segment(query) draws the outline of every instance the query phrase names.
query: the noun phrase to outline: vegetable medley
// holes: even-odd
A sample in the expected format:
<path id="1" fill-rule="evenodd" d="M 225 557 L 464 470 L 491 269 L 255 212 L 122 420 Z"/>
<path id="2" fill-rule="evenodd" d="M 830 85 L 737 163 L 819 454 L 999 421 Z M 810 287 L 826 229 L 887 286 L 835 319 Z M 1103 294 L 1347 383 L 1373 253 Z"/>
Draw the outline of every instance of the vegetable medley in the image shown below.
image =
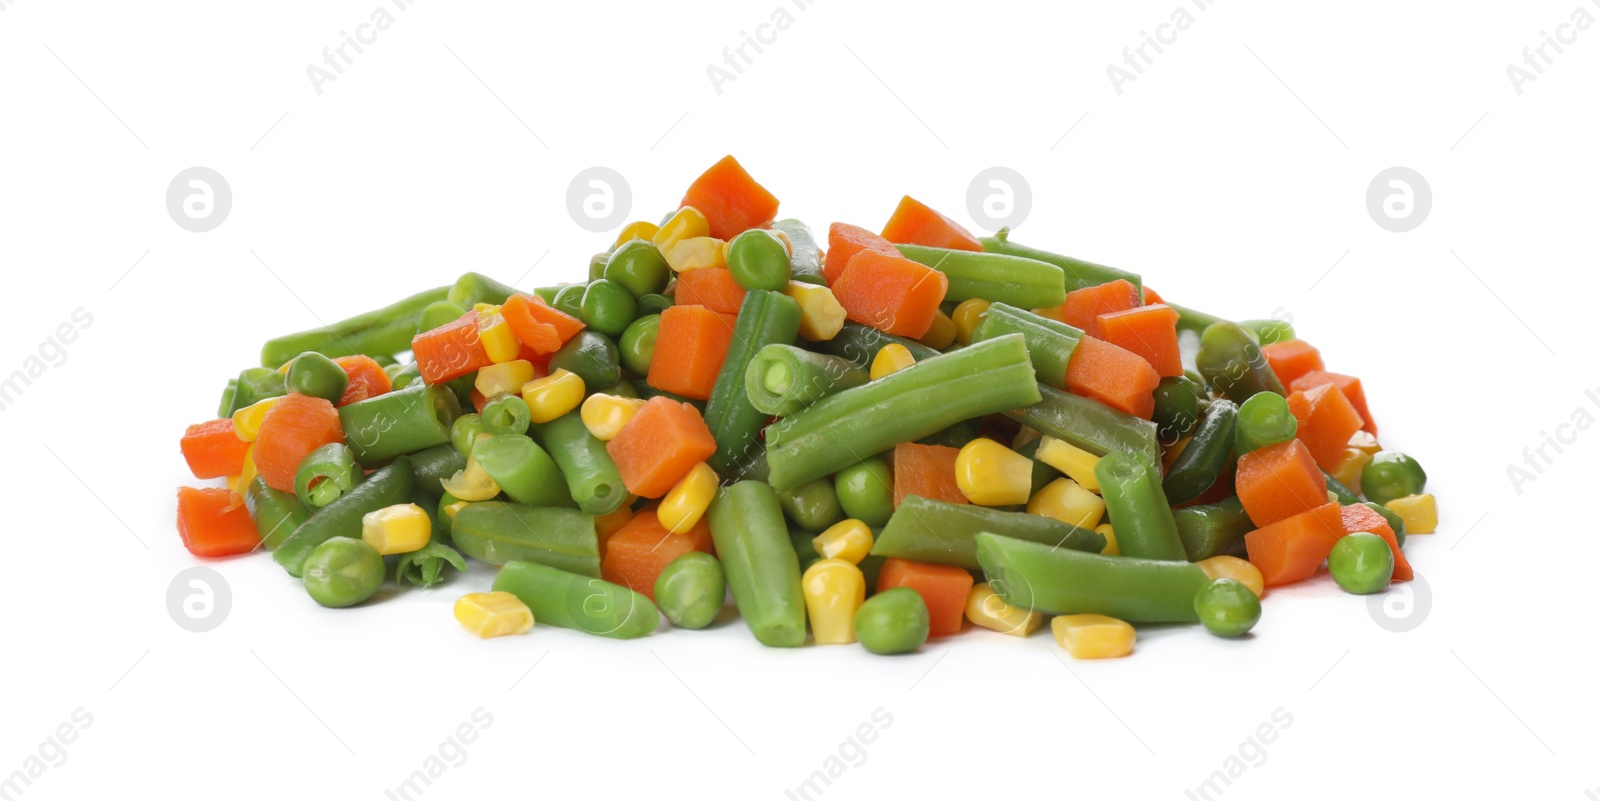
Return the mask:
<path id="1" fill-rule="evenodd" d="M 1229 321 L 1165 301 L 1135 274 L 1018 244 L 1004 231 L 980 239 L 930 207 L 905 196 L 880 232 L 835 221 L 823 240 L 799 220 L 777 218 L 778 200 L 728 156 L 703 173 L 661 223 L 634 222 L 590 262 L 587 281 L 521 291 L 476 273 L 352 319 L 266 342 L 260 362 L 228 382 L 216 419 L 188 427 L 180 445 L 196 479 L 225 479 L 226 487 L 179 488 L 177 529 L 190 552 L 210 558 L 266 550 L 323 607 L 362 604 L 385 583 L 436 586 L 474 559 L 500 567 L 491 592 L 460 596 L 454 617 L 479 637 L 527 633 L 537 622 L 622 639 L 655 633 L 662 613 L 676 628 L 703 629 L 721 616 L 727 591 L 756 640 L 773 647 L 847 642 L 895 655 L 973 625 L 1026 637 L 1044 625 L 1075 658 L 1128 655 L 1139 623 L 1200 623 L 1219 636 L 1241 636 L 1257 623 L 1265 590 L 1313 578 L 1326 562 L 1334 582 L 1351 593 L 1374 593 L 1413 576 L 1402 548 L 1407 535 L 1433 532 L 1437 516 L 1422 467 L 1406 454 L 1382 449 L 1360 379 L 1326 370 L 1318 351 L 1280 320 Z"/>

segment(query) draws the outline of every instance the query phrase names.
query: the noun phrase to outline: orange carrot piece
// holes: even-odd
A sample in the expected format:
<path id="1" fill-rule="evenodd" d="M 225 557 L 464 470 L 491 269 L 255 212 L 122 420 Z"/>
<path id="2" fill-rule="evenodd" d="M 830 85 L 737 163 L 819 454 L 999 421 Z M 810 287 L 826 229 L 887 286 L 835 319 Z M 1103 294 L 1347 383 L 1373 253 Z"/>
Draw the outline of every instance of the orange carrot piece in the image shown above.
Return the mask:
<path id="1" fill-rule="evenodd" d="M 835 283 L 843 272 L 848 262 L 855 254 L 864 250 L 893 256 L 900 255 L 892 243 L 875 233 L 861 227 L 845 223 L 835 222 L 830 225 L 827 250 L 823 270 L 825 279 L 830 287 Z"/>
<path id="2" fill-rule="evenodd" d="M 967 597 L 973 585 L 973 577 L 966 569 L 954 565 L 932 564 L 897 558 L 886 558 L 881 566 L 876 587 L 877 593 L 896 587 L 910 587 L 921 595 L 929 611 L 929 637 L 960 633 Z"/>
<path id="3" fill-rule="evenodd" d="M 965 504 L 969 502 L 957 483 L 955 467 L 960 450 L 953 447 L 912 443 L 902 443 L 895 446 L 892 458 L 893 492 L 893 504 L 896 509 L 907 495 L 914 495 L 955 504 Z"/>
<path id="4" fill-rule="evenodd" d="M 194 555 L 208 557 L 224 556 L 247 553 L 256 548 L 260 541 L 256 527 L 241 497 L 233 491 L 222 488 L 205 488 L 179 487 L 177 503 L 177 528 L 184 546 Z"/>
<path id="5" fill-rule="evenodd" d="M 1265 586 L 1272 587 L 1298 582 L 1314 575 L 1328 555 L 1339 538 L 1345 535 L 1340 505 L 1336 503 L 1327 503 L 1247 533 L 1245 539 L 1249 561 L 1261 571 Z"/>
<path id="6" fill-rule="evenodd" d="M 346 371 L 348 379 L 346 390 L 337 405 L 342 406 L 389 392 L 392 388 L 391 380 L 380 364 L 368 356 L 362 355 L 336 357 L 333 361 Z"/>
<path id="7" fill-rule="evenodd" d="M 661 498 L 698 463 L 710 457 L 716 450 L 716 442 L 700 413 L 691 405 L 659 396 L 649 399 L 606 445 L 606 451 L 616 465 L 628 491 L 643 498 Z"/>
<path id="8" fill-rule="evenodd" d="M 1301 340 L 1288 340 L 1264 345 L 1261 349 L 1271 368 L 1284 386 L 1288 387 L 1295 380 L 1309 372 L 1323 370 L 1324 365 L 1319 351 L 1308 343 Z"/>
<path id="9" fill-rule="evenodd" d="M 720 160 L 697 178 L 688 189 L 680 205 L 694 207 L 704 215 L 709 223 L 710 235 L 719 239 L 728 240 L 748 229 L 761 226 L 773 220 L 779 207 L 779 200 L 753 179 L 733 156 L 729 155 Z"/>
<path id="10" fill-rule="evenodd" d="M 708 521 L 703 517 L 689 532 L 674 534 L 662 525 L 652 508 L 636 514 L 606 541 L 601 566 L 601 576 L 604 580 L 631 588 L 654 600 L 653 589 L 659 575 L 674 559 L 693 551 L 712 553 L 713 547 Z"/>
<path id="11" fill-rule="evenodd" d="M 1067 367 L 1065 389 L 1074 394 L 1097 400 L 1111 407 L 1143 419 L 1150 419 L 1154 411 L 1153 392 L 1162 378 L 1143 357 L 1115 345 L 1086 335 L 1076 345 Z"/>
<path id="12" fill-rule="evenodd" d="M 1119 279 L 1108 283 L 1075 290 L 1067 293 L 1064 303 L 1045 316 L 1053 317 L 1086 332 L 1099 315 L 1136 308 L 1142 304 L 1138 288 L 1126 280 Z"/>
<path id="13" fill-rule="evenodd" d="M 1343 506 L 1342 514 L 1345 533 L 1368 532 L 1378 535 L 1386 541 L 1393 555 L 1394 563 L 1392 581 L 1409 581 L 1414 577 L 1414 573 L 1399 544 L 1397 536 L 1387 521 L 1379 513 L 1362 504 Z"/>
<path id="14" fill-rule="evenodd" d="M 194 477 L 200 479 L 216 478 L 239 475 L 244 465 L 249 444 L 238 438 L 230 418 L 221 418 L 188 426 L 180 442 L 182 453 Z"/>
<path id="15" fill-rule="evenodd" d="M 888 241 L 897 244 L 909 244 L 969 251 L 982 251 L 982 243 L 963 227 L 930 207 L 906 195 L 901 200 L 891 217 L 882 229 L 881 236 Z"/>
<path id="16" fill-rule="evenodd" d="M 1324 384 L 1331 384 L 1337 387 L 1359 414 L 1363 421 L 1362 429 L 1376 436 L 1378 432 L 1368 407 L 1360 379 L 1352 376 L 1320 370 L 1306 373 L 1287 385 L 1291 391 L 1306 390 Z"/>
<path id="17" fill-rule="evenodd" d="M 915 339 L 922 337 L 931 326 L 948 289 L 948 279 L 943 273 L 902 257 L 862 250 L 852 257 L 832 287 L 835 298 L 845 310 L 847 318 L 887 333 Z"/>
<path id="18" fill-rule="evenodd" d="M 674 291 L 674 304 L 703 306 L 719 313 L 737 315 L 747 291 L 736 282 L 729 268 L 702 268 L 687 270 L 677 275 Z"/>
<path id="19" fill-rule="evenodd" d="M 272 488 L 287 492 L 294 491 L 295 473 L 301 460 L 314 449 L 326 444 L 345 441 L 339 416 L 333 404 L 324 399 L 290 393 L 264 414 L 254 447 L 253 458 L 258 472 Z"/>
<path id="20" fill-rule="evenodd" d="M 412 341 L 413 358 L 425 383 L 432 385 L 443 383 L 468 374 L 492 364 L 479 338 L 477 311 L 468 311 L 461 318 L 415 336 Z"/>
<path id="21" fill-rule="evenodd" d="M 699 305 L 675 305 L 662 311 L 656 344 L 646 381 L 652 387 L 686 397 L 701 400 L 708 400 L 732 340 L 735 318 Z"/>
<path id="22" fill-rule="evenodd" d="M 1265 447 L 1242 455 L 1238 461 L 1235 482 L 1236 493 L 1253 523 L 1259 527 L 1271 524 L 1327 503 L 1326 480 L 1305 444 L 1296 439 Z"/>
<path id="23" fill-rule="evenodd" d="M 1362 429 L 1362 417 L 1342 392 L 1332 384 L 1324 384 L 1305 390 L 1292 392 L 1288 397 L 1288 405 L 1297 422 L 1296 438 L 1304 442 L 1318 465 L 1326 470 L 1332 471 L 1340 461 L 1352 435 Z"/>
<path id="24" fill-rule="evenodd" d="M 502 316 L 523 345 L 538 354 L 553 354 L 569 339 L 585 328 L 585 323 L 549 306 L 541 298 L 518 293 L 510 296 L 501 308 Z"/>
<path id="25" fill-rule="evenodd" d="M 1147 285 L 1142 287 L 1143 302 L 1147 305 L 1164 304 L 1163 298 L 1153 289 Z"/>
<path id="26" fill-rule="evenodd" d="M 1178 341 L 1177 328 L 1178 314 L 1164 304 L 1153 304 L 1120 311 L 1099 314 L 1086 332 L 1092 336 L 1120 347 L 1142 357 L 1163 377 L 1179 376 L 1184 373 Z"/>

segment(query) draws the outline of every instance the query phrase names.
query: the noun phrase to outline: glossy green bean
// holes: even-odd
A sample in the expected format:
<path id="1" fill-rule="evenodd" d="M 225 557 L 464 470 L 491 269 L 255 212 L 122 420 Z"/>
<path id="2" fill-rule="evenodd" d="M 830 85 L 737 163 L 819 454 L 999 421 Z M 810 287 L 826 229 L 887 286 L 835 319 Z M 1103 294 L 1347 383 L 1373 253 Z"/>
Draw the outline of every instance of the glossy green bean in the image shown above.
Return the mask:
<path id="1" fill-rule="evenodd" d="M 1127 557 L 1160 560 L 1186 560 L 1186 552 L 1162 487 L 1160 469 L 1156 464 L 1140 456 L 1120 451 L 1105 455 L 1096 465 L 1095 472 L 1109 519 L 1114 528 L 1120 554 Z"/>
<path id="2" fill-rule="evenodd" d="M 756 481 L 743 481 L 720 488 L 707 513 L 715 547 L 740 614 L 758 641 L 771 647 L 796 647 L 802 645 L 806 636 L 806 610 L 801 588 L 799 562 L 791 544 L 781 508 L 772 487 Z"/>
<path id="3" fill-rule="evenodd" d="M 508 285 L 476 272 L 468 272 L 461 275 L 450 289 L 448 295 L 449 301 L 464 309 L 471 310 L 477 303 L 503 304 L 516 290 Z"/>
<path id="4" fill-rule="evenodd" d="M 538 624 L 576 629 L 590 634 L 620 639 L 638 638 L 653 633 L 659 624 L 659 612 L 649 598 L 627 588 L 596 578 L 529 561 L 511 561 L 503 566 L 493 582 L 492 590 L 512 593 L 528 606 Z"/>
<path id="5" fill-rule="evenodd" d="M 1347 505 L 1361 502 L 1361 500 L 1353 490 L 1346 486 L 1331 474 L 1324 470 L 1322 472 L 1325 478 L 1326 490 L 1334 493 L 1336 498 L 1340 504 Z"/>
<path id="6" fill-rule="evenodd" d="M 1234 442 L 1237 412 L 1237 406 L 1225 399 L 1217 399 L 1211 403 L 1205 415 L 1181 453 L 1168 470 L 1162 485 L 1166 498 L 1170 504 L 1180 504 L 1198 497 L 1215 484 L 1234 462 Z"/>
<path id="7" fill-rule="evenodd" d="M 459 399 L 445 386 L 414 385 L 406 389 L 385 393 L 339 407 L 338 412 L 347 443 L 362 466 L 374 466 L 394 457 L 450 441 L 451 426 L 460 411 Z"/>
<path id="8" fill-rule="evenodd" d="M 973 505 L 952 503 L 911 495 L 905 497 L 876 538 L 871 551 L 872 555 L 956 565 L 969 569 L 980 568 L 976 550 L 976 536 L 983 531 L 1013 538 L 1040 543 L 1051 547 L 1098 552 L 1106 547 L 1104 535 L 1040 515 L 1004 511 Z"/>
<path id="9" fill-rule="evenodd" d="M 399 555 L 395 567 L 395 580 L 397 584 L 408 583 L 424 588 L 430 587 L 442 581 L 446 567 L 453 567 L 457 572 L 466 570 L 466 561 L 457 550 L 435 539 L 417 550 Z"/>
<path id="10" fill-rule="evenodd" d="M 1025 339 L 1037 379 L 1043 383 L 1056 388 L 1065 388 L 1067 367 L 1084 332 L 1069 325 L 996 301 L 987 308 L 981 322 L 972 330 L 971 341 L 975 343 L 1010 334 L 1022 334 Z"/>
<path id="11" fill-rule="evenodd" d="M 992 589 L 1010 605 L 1047 614 L 1099 613 L 1132 623 L 1191 623 L 1199 620 L 1194 607 L 1195 595 L 1211 581 L 1203 569 L 1186 561 L 1158 560 L 1094 554 L 1015 539 L 984 532 L 977 536 L 977 556 Z"/>
<path id="12" fill-rule="evenodd" d="M 596 515 L 608 514 L 620 507 L 628 495 L 617 467 L 606 451 L 605 443 L 591 435 L 583 423 L 579 412 L 575 410 L 555 420 L 533 426 L 535 438 L 555 462 L 564 476 L 571 496 L 583 511 Z"/>
<path id="13" fill-rule="evenodd" d="M 845 359 L 858 369 L 869 372 L 872 359 L 883 346 L 893 343 L 906 347 L 916 361 L 920 363 L 941 353 L 916 341 L 888 334 L 858 323 L 846 322 L 834 338 L 812 344 L 818 351 Z"/>
<path id="14" fill-rule="evenodd" d="M 323 445 L 313 450 L 303 458 L 297 467 L 295 475 L 295 495 L 302 505 L 312 512 L 327 505 L 351 490 L 363 480 L 365 475 L 352 450 L 343 443 L 334 442 Z"/>
<path id="15" fill-rule="evenodd" d="M 818 240 L 806 224 L 796 219 L 785 219 L 772 222 L 771 230 L 783 232 L 789 238 L 792 250 L 790 261 L 790 280 L 811 284 L 827 285 L 822 269 L 822 260 Z"/>
<path id="16" fill-rule="evenodd" d="M 299 501 L 294 493 L 281 491 L 271 488 L 259 474 L 249 483 L 244 494 L 245 504 L 256 526 L 262 547 L 270 551 L 276 549 L 302 524 L 310 518 L 310 514 Z"/>
<path id="17" fill-rule="evenodd" d="M 223 417 L 230 417 L 237 411 L 269 398 L 280 397 L 288 393 L 283 375 L 275 369 L 263 367 L 254 367 L 243 370 L 234 382 L 234 391 L 230 400 L 230 405 Z"/>
<path id="18" fill-rule="evenodd" d="M 473 458 L 477 463 L 512 501 L 531 506 L 552 506 L 575 507 L 566 479 L 554 459 L 529 437 L 521 434 L 498 434 L 486 436 L 474 445 Z"/>
<path id="19" fill-rule="evenodd" d="M 1216 503 L 1192 506 L 1173 510 L 1172 514 L 1188 560 L 1194 562 L 1220 555 L 1229 555 L 1243 539 L 1244 535 L 1256 528 L 1236 496 Z"/>
<path id="20" fill-rule="evenodd" d="M 1195 357 L 1196 368 L 1213 390 L 1219 395 L 1236 403 L 1242 403 L 1259 392 L 1272 392 L 1282 395 L 1286 393 L 1260 347 L 1246 331 L 1235 323 L 1221 322 L 1208 327 L 1201 336 L 1200 348 Z"/>
<path id="21" fill-rule="evenodd" d="M 1234 438 L 1234 451 L 1237 456 L 1265 447 L 1294 439 L 1297 429 L 1297 420 L 1292 413 L 1284 396 L 1271 392 L 1256 393 L 1238 407 Z"/>
<path id="22" fill-rule="evenodd" d="M 717 450 L 706 462 L 719 473 L 747 461 L 760 449 L 758 436 L 770 417 L 754 406 L 746 392 L 746 371 L 759 351 L 768 345 L 793 343 L 799 334 L 800 308 L 793 299 L 779 292 L 751 288 L 746 293 L 736 320 L 732 340 L 706 406 L 704 418 L 717 444 Z"/>
<path id="23" fill-rule="evenodd" d="M 1046 262 L 1061 268 L 1063 272 L 1066 291 L 1096 286 L 1120 279 L 1127 280 L 1142 291 L 1142 280 L 1138 274 L 1022 245 L 1009 240 L 1009 230 L 1003 229 L 993 236 L 980 238 L 985 252 L 1006 254 Z"/>
<path id="24" fill-rule="evenodd" d="M 526 434 L 531 423 L 530 410 L 523 398 L 512 394 L 502 394 L 488 401 L 480 414 L 485 430 L 491 434 Z"/>
<path id="25" fill-rule="evenodd" d="M 791 415 L 832 394 L 867 383 L 869 374 L 842 357 L 816 353 L 786 344 L 770 344 L 761 348 L 750 361 L 745 372 L 745 392 L 752 406 L 765 415 L 780 416 Z"/>
<path id="26" fill-rule="evenodd" d="M 450 290 L 446 287 L 439 287 L 418 293 L 393 304 L 325 326 L 272 339 L 264 344 L 261 353 L 261 365 L 275 369 L 305 351 L 315 351 L 331 357 L 361 354 L 376 354 L 391 355 L 409 350 L 422 310 L 431 303 L 448 297 Z"/>
<path id="27" fill-rule="evenodd" d="M 1091 399 L 1085 398 L 1042 384 L 1039 389 L 1042 399 L 1038 403 L 1007 411 L 1007 416 L 1036 430 L 1099 456 L 1118 450 L 1146 456 L 1153 461 L 1159 459 L 1156 423 L 1123 413 Z"/>
<path id="28" fill-rule="evenodd" d="M 412 472 L 409 457 L 402 456 L 368 476 L 362 483 L 318 511 L 293 531 L 273 553 L 273 558 L 293 576 L 300 577 L 311 551 L 323 542 L 334 537 L 350 537 L 358 539 L 362 536 L 362 516 L 386 507 L 410 502 L 412 495 Z"/>
<path id="29" fill-rule="evenodd" d="M 1059 306 L 1065 301 L 1066 281 L 1063 268 L 1057 264 L 1013 254 L 997 252 L 977 252 L 900 244 L 896 248 L 907 258 L 944 273 L 948 280 L 946 299 L 959 301 L 975 298 L 1027 308 L 1049 308 Z"/>
<path id="30" fill-rule="evenodd" d="M 600 552 L 593 516 L 573 509 L 529 506 L 497 501 L 468 503 L 457 512 L 451 526 L 451 538 L 457 548 L 470 557 L 490 564 L 503 565 L 512 561 L 532 561 L 575 573 L 595 577 L 600 577 Z"/>

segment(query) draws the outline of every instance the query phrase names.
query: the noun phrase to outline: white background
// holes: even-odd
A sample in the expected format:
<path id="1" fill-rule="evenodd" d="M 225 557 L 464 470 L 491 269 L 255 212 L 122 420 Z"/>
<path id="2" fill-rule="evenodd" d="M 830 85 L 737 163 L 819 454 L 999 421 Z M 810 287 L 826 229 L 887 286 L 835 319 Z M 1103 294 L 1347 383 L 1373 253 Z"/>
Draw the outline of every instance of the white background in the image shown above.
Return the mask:
<path id="1" fill-rule="evenodd" d="M 1279 710 L 1293 717 L 1224 793 L 1224 797 L 1581 797 L 1598 787 L 1593 573 L 1600 550 L 1592 512 L 1598 433 L 1583 432 L 1518 494 L 1506 469 L 1581 408 L 1600 416 L 1583 389 L 1600 385 L 1593 344 L 1598 28 L 1585 31 L 1518 95 L 1505 68 L 1589 1 L 1280 4 L 1226 0 L 1205 11 L 1119 95 L 1105 69 L 1169 17 L 1179 0 L 1109 4 L 854 4 L 825 0 L 804 11 L 719 94 L 705 69 L 772 15 L 777 1 L 637 4 L 417 3 L 317 94 L 305 71 L 381 0 L 272 3 L 0 3 L 0 265 L 7 287 L 0 375 L 20 368 L 79 306 L 94 320 L 1 415 L 5 497 L 0 775 L 22 767 L 79 708 L 93 717 L 24 798 L 384 798 L 481 707 L 494 720 L 423 796 L 784 798 L 880 708 L 893 720 L 820 797 L 1186 797 Z M 979 169 L 1003 164 L 1025 175 L 1034 199 L 1017 239 L 1136 270 L 1169 299 L 1232 317 L 1287 315 L 1334 369 L 1362 376 L 1385 443 L 1420 458 L 1442 509 L 1439 533 L 1413 538 L 1407 551 L 1432 593 L 1416 629 L 1398 634 L 1325 578 L 1270 594 L 1254 636 L 1230 643 L 1195 629 L 1145 630 L 1131 659 L 1073 663 L 1049 639 L 970 632 L 899 659 L 874 659 L 856 647 L 763 650 L 739 623 L 618 643 L 551 628 L 484 644 L 459 631 L 448 610 L 455 595 L 488 586 L 488 571 L 339 613 L 320 609 L 264 555 L 213 563 L 232 589 L 232 612 L 215 632 L 190 634 L 168 617 L 167 586 L 191 558 L 173 530 L 174 488 L 188 480 L 176 443 L 185 425 L 211 416 L 224 380 L 252 363 L 264 338 L 347 316 L 476 269 L 528 287 L 577 278 L 610 236 L 583 231 L 567 213 L 566 185 L 580 169 L 603 164 L 626 176 L 635 218 L 659 218 L 703 168 L 730 151 L 816 230 L 837 219 L 877 228 L 907 192 L 967 223 L 966 186 Z M 226 176 L 234 206 L 219 229 L 198 235 L 173 224 L 163 199 L 174 174 L 198 164 Z M 1395 164 L 1417 169 L 1432 187 L 1432 213 L 1414 232 L 1388 233 L 1368 215 L 1367 183 Z"/>

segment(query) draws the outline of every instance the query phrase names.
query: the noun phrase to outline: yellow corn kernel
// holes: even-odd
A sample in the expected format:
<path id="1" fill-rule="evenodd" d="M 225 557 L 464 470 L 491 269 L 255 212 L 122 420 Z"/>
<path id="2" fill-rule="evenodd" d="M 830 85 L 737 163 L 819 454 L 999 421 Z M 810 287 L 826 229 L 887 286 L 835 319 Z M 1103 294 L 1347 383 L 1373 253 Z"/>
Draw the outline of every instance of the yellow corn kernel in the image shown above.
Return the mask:
<path id="1" fill-rule="evenodd" d="M 724 241 L 708 236 L 698 236 L 681 240 L 672 245 L 663 255 L 670 269 L 674 272 L 683 272 L 688 270 L 726 267 Z"/>
<path id="2" fill-rule="evenodd" d="M 1191 438 L 1187 436 L 1181 438 L 1171 445 L 1163 447 L 1162 454 L 1163 469 L 1170 469 L 1175 462 L 1189 443 Z"/>
<path id="3" fill-rule="evenodd" d="M 582 402 L 580 414 L 583 423 L 590 434 L 601 441 L 610 441 L 633 417 L 645 403 L 644 399 L 597 393 L 590 396 Z"/>
<path id="4" fill-rule="evenodd" d="M 659 225 L 646 221 L 635 221 L 626 225 L 620 230 L 617 238 L 614 243 L 614 248 L 634 239 L 652 240 L 655 235 L 659 230 Z"/>
<path id="5" fill-rule="evenodd" d="M 1094 529 L 1099 525 L 1105 511 L 1105 503 L 1100 497 L 1088 491 L 1070 478 L 1058 478 L 1039 490 L 1028 502 L 1027 512 L 1052 518 L 1080 528 Z"/>
<path id="6" fill-rule="evenodd" d="M 1038 431 L 1025 425 L 1020 427 L 1011 444 L 1012 449 L 1019 451 L 1030 443 L 1040 439 L 1043 435 Z"/>
<path id="7" fill-rule="evenodd" d="M 953 320 L 941 311 L 937 311 L 933 321 L 926 333 L 918 341 L 922 344 L 936 350 L 943 350 L 955 342 L 957 334 L 957 329 Z"/>
<path id="8" fill-rule="evenodd" d="M 500 312 L 501 306 L 497 304 L 493 304 L 485 302 L 478 302 L 473 305 L 473 311 L 482 316 L 489 316 Z"/>
<path id="9" fill-rule="evenodd" d="M 515 360 L 521 352 L 521 344 L 509 325 L 497 310 L 489 315 L 480 314 L 478 318 L 478 331 L 480 343 L 491 362 L 498 364 Z"/>
<path id="10" fill-rule="evenodd" d="M 663 254 L 671 252 L 674 245 L 686 239 L 709 236 L 710 231 L 707 219 L 699 210 L 691 206 L 683 206 L 669 219 L 658 230 L 652 237 L 652 241 Z"/>
<path id="11" fill-rule="evenodd" d="M 257 474 L 256 467 L 253 458 L 254 442 L 246 448 L 245 457 L 240 474 L 226 478 L 226 483 L 229 489 L 243 495 Z"/>
<path id="12" fill-rule="evenodd" d="M 486 593 L 469 593 L 458 599 L 454 606 L 454 617 L 468 631 L 484 639 L 501 636 L 527 633 L 534 626 L 534 619 L 531 609 L 511 592 L 494 591 Z"/>
<path id="13" fill-rule="evenodd" d="M 973 586 L 969 592 L 965 608 L 966 617 L 975 624 L 998 632 L 1025 637 L 1042 627 L 1044 617 L 1041 613 L 1010 605 L 992 590 L 988 582 L 982 582 Z"/>
<path id="14" fill-rule="evenodd" d="M 1352 488 L 1359 488 L 1362 472 L 1372 458 L 1372 454 L 1355 447 L 1347 447 L 1342 452 L 1340 459 L 1330 474 L 1343 485 Z"/>
<path id="15" fill-rule="evenodd" d="M 831 526 L 813 538 L 812 543 L 818 554 L 824 558 L 841 559 L 858 565 L 869 553 L 873 544 L 873 536 L 871 530 L 864 522 L 854 519 L 847 519 Z"/>
<path id="16" fill-rule="evenodd" d="M 1348 446 L 1366 452 L 1369 456 L 1378 453 L 1382 448 L 1375 436 L 1367 431 L 1359 430 L 1350 438 Z"/>
<path id="17" fill-rule="evenodd" d="M 501 492 L 499 486 L 477 462 L 475 457 L 469 456 L 465 468 L 458 471 L 449 478 L 441 480 L 442 489 L 459 500 L 469 502 L 491 500 Z"/>
<path id="18" fill-rule="evenodd" d="M 963 345 L 970 345 L 973 331 L 981 321 L 984 314 L 991 302 L 978 298 L 973 298 L 963 301 L 957 305 L 951 316 L 956 329 L 956 341 Z"/>
<path id="19" fill-rule="evenodd" d="M 1438 521 L 1435 498 L 1430 494 L 1424 493 L 1390 500 L 1385 506 L 1401 517 L 1407 535 L 1435 533 Z"/>
<path id="20" fill-rule="evenodd" d="M 1255 565 L 1248 561 L 1237 557 L 1222 555 L 1201 560 L 1195 564 L 1203 570 L 1211 581 L 1223 578 L 1231 578 L 1244 584 L 1258 597 L 1262 596 L 1265 588 L 1263 575 Z"/>
<path id="21" fill-rule="evenodd" d="M 285 395 L 262 400 L 234 412 L 232 419 L 234 432 L 239 439 L 246 442 L 254 442 L 257 436 L 266 413 L 279 403 Z"/>
<path id="22" fill-rule="evenodd" d="M 969 442 L 960 449 L 955 466 L 958 487 L 972 503 L 985 506 L 998 506 L 1027 503 L 1031 489 L 1033 464 L 1031 460 L 990 439 L 981 437 Z"/>
<path id="23" fill-rule="evenodd" d="M 362 539 L 383 555 L 414 552 L 427 545 L 431 537 L 432 527 L 431 521 L 426 511 L 416 504 L 407 503 L 390 506 L 362 515 Z"/>
<path id="24" fill-rule="evenodd" d="M 605 542 L 615 533 L 632 520 L 634 514 L 630 503 L 625 503 L 612 512 L 595 517 L 595 526 L 601 553 L 604 553 Z"/>
<path id="25" fill-rule="evenodd" d="M 1105 537 L 1107 544 L 1100 554 L 1111 556 L 1120 556 L 1120 548 L 1118 544 L 1112 524 L 1105 523 L 1095 527 L 1095 531 Z"/>
<path id="26" fill-rule="evenodd" d="M 586 388 L 581 377 L 564 369 L 558 368 L 549 375 L 529 382 L 522 386 L 522 395 L 530 410 L 530 420 L 534 423 L 545 423 L 560 417 L 578 407 L 584 399 Z"/>
<path id="27" fill-rule="evenodd" d="M 1076 659 L 1116 658 L 1126 656 L 1133 651 L 1136 638 L 1135 629 L 1125 621 L 1099 614 L 1074 614 L 1054 617 L 1051 621 L 1052 632 L 1059 646 Z"/>
<path id="28" fill-rule="evenodd" d="M 1325 492 L 1327 503 L 1339 503 L 1339 496 L 1331 490 L 1326 490 Z"/>
<path id="29" fill-rule="evenodd" d="M 869 373 L 871 379 L 875 380 L 911 366 L 915 363 L 915 359 L 904 345 L 897 343 L 891 343 L 881 347 L 871 362 Z"/>
<path id="30" fill-rule="evenodd" d="M 474 387 L 483 397 L 491 399 L 502 394 L 519 393 L 523 385 L 537 377 L 534 365 L 527 361 L 518 359 L 484 367 L 479 370 L 475 379 Z"/>
<path id="31" fill-rule="evenodd" d="M 846 319 L 846 312 L 829 287 L 794 281 L 790 281 L 784 293 L 798 303 L 801 310 L 800 335 L 809 341 L 825 341 L 833 339 L 840 331 Z"/>
<path id="32" fill-rule="evenodd" d="M 677 534 L 687 533 L 697 525 L 716 494 L 719 483 L 719 475 L 707 464 L 703 462 L 697 464 L 666 493 L 656 511 L 659 522 L 671 532 Z"/>
<path id="33" fill-rule="evenodd" d="M 1044 436 L 1041 441 L 1034 458 L 1058 470 L 1087 490 L 1097 493 L 1101 490 L 1094 470 L 1102 458 L 1055 437 Z"/>
<path id="34" fill-rule="evenodd" d="M 855 642 L 854 619 L 865 599 L 865 581 L 863 573 L 857 565 L 842 559 L 826 558 L 813 563 L 802 576 L 802 589 L 815 644 L 846 644 Z"/>

